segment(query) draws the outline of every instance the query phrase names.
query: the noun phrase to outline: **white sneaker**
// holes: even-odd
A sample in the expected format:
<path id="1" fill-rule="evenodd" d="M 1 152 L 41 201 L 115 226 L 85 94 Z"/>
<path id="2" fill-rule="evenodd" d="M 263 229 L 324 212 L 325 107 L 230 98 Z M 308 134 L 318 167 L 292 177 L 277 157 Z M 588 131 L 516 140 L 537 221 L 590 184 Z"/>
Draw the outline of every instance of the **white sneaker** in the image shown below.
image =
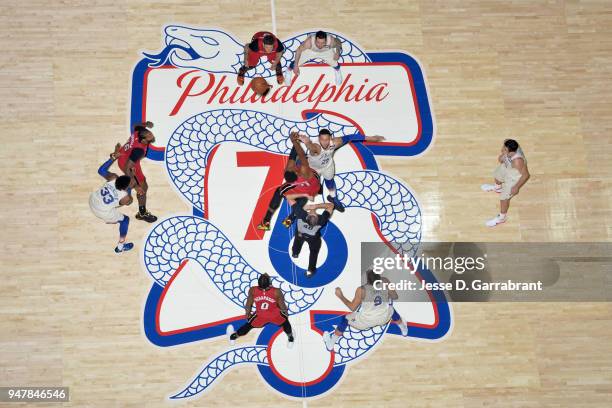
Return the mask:
<path id="1" fill-rule="evenodd" d="M 486 222 L 486 226 L 491 227 L 493 227 L 499 224 L 505 223 L 507 218 L 508 217 L 502 217 L 498 214 L 496 217 Z"/>
<path id="2" fill-rule="evenodd" d="M 234 332 L 235 331 L 233 325 L 232 326 L 231 324 L 226 327 L 226 335 L 228 336 L 228 340 L 230 343 L 230 345 L 234 345 L 235 344 L 235 340 L 231 339 L 231 336 Z"/>
<path id="3" fill-rule="evenodd" d="M 334 69 L 335 78 L 335 82 L 337 86 L 339 86 L 341 85 L 343 80 L 341 70 L 339 69 Z"/>
<path id="4" fill-rule="evenodd" d="M 406 337 L 408 334 L 408 328 L 407 323 L 403 320 L 398 321 L 400 322 L 396 322 L 399 327 L 402 336 Z"/>
<path id="5" fill-rule="evenodd" d="M 325 344 L 327 350 L 331 352 L 335 349 L 334 348 L 335 343 L 333 340 L 332 333 L 330 332 L 324 332 L 323 335 L 324 344 Z"/>
<path id="6" fill-rule="evenodd" d="M 290 69 L 286 69 L 284 73 L 285 86 L 286 85 L 290 85 L 291 83 L 293 71 Z"/>
<path id="7" fill-rule="evenodd" d="M 500 191 L 501 193 L 501 185 L 495 184 L 482 184 L 480 189 L 486 192 L 490 192 L 494 191 L 499 193 Z"/>

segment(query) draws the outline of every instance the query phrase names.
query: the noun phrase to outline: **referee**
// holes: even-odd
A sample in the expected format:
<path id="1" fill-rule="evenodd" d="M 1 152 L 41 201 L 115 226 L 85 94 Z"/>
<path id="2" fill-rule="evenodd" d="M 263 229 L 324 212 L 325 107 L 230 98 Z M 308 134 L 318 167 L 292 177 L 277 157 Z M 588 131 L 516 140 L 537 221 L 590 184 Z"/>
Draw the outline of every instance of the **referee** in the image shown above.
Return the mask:
<path id="1" fill-rule="evenodd" d="M 296 219 L 295 226 L 295 238 L 292 247 L 292 258 L 298 258 L 304 242 L 308 243 L 310 251 L 308 269 L 306 273 L 306 277 L 312 277 L 316 272 L 317 259 L 321 245 L 321 236 L 320 231 L 327 223 L 332 214 L 334 207 L 334 203 L 314 204 L 305 205 L 307 200 L 304 198 L 297 200 L 293 207 L 293 211 Z M 324 208 L 324 212 L 320 215 L 315 210 Z"/>

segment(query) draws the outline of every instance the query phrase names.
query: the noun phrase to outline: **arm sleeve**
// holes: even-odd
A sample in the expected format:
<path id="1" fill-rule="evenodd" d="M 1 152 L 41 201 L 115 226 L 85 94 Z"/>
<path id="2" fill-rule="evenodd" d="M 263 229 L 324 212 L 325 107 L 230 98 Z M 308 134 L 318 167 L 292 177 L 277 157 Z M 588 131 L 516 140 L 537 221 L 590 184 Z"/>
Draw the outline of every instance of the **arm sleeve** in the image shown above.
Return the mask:
<path id="1" fill-rule="evenodd" d="M 113 162 L 113 160 L 111 159 L 109 159 L 99 167 L 98 172 L 99 175 L 103 177 L 105 177 L 107 176 L 109 172 L 108 171 Z"/>
<path id="2" fill-rule="evenodd" d="M 360 134 L 355 134 L 351 135 L 343 136 L 341 137 L 343 144 L 345 144 L 351 142 L 360 142 L 365 140 L 365 136 Z"/>
<path id="3" fill-rule="evenodd" d="M 130 160 L 135 163 L 139 160 L 143 158 L 145 154 L 143 149 L 137 148 L 136 148 L 132 150 L 129 157 Z"/>
<path id="4" fill-rule="evenodd" d="M 297 152 L 295 148 L 296 147 L 292 147 L 291 152 L 290 150 L 289 160 L 297 161 Z"/>
<path id="5" fill-rule="evenodd" d="M 277 37 L 277 52 L 281 52 L 285 49 L 283 44 Z"/>

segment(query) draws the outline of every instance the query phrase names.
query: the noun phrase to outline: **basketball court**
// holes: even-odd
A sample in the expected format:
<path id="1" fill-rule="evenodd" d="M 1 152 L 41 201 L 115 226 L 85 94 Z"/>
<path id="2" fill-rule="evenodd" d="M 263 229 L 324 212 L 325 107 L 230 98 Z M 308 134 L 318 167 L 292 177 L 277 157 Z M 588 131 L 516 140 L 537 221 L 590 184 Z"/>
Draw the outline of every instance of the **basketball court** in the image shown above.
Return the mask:
<path id="1" fill-rule="evenodd" d="M 1 15 L 5 60 L 1 67 L 3 195 L 0 214 L 4 229 L 1 253 L 3 290 L 0 305 L 0 387 L 69 387 L 70 402 L 34 404 L 38 406 L 309 406 L 427 406 L 606 407 L 612 399 L 612 307 L 606 292 L 590 301 L 587 289 L 571 301 L 460 302 L 439 289 L 393 305 L 409 326 L 406 338 L 392 322 L 361 331 L 349 329 L 329 353 L 321 340 L 348 310 L 333 292 L 339 286 L 349 298 L 361 283 L 363 242 L 394 246 L 393 253 L 415 255 L 420 242 L 533 244 L 533 249 L 612 241 L 612 117 L 608 99 L 612 89 L 612 6 L 603 2 L 355 2 L 262 1 L 234 2 L 4 2 Z M 292 129 L 315 139 L 323 127 L 338 137 L 359 134 L 385 136 L 382 143 L 350 143 L 335 154 L 335 184 L 346 213 L 335 211 L 325 229 L 315 277 L 307 278 L 308 245 L 296 259 L 290 256 L 294 230 L 280 224 L 291 210 L 284 201 L 266 232 L 257 228 L 276 187 L 282 183 Z M 154 224 L 136 220 L 137 202 L 118 210 L 130 217 L 128 237 L 135 250 L 115 255 L 117 225 L 107 225 L 90 213 L 89 194 L 105 182 L 96 172 L 117 143 L 126 143 L 134 124 L 151 120 L 156 140 L 141 163 L 149 186 L 147 208 L 159 218 Z M 342 83 L 335 83 L 332 67 L 309 62 L 291 84 L 280 85 L 266 61 L 247 73 L 244 87 L 236 84 L 244 45 L 258 31 L 273 31 L 286 48 L 281 64 L 286 68 L 303 40 L 319 29 L 340 38 Z M 230 346 L 225 329 L 242 325 L 247 291 L 264 271 L 271 275 L 273 285 L 283 290 L 296 342 L 289 350 L 284 332 L 275 325 L 253 330 Z M 506 222 L 490 229 L 484 223 L 499 211 L 499 198 L 479 188 L 491 179 L 502 143 L 515 138 L 528 158 L 531 177 L 512 200 Z M 417 285 L 445 280 L 423 267 L 406 278 Z M 265 98 L 254 95 L 248 83 L 260 75 L 273 87 Z M 610 265 L 605 252 L 594 261 Z M 592 277 L 577 264 L 577 276 Z"/>

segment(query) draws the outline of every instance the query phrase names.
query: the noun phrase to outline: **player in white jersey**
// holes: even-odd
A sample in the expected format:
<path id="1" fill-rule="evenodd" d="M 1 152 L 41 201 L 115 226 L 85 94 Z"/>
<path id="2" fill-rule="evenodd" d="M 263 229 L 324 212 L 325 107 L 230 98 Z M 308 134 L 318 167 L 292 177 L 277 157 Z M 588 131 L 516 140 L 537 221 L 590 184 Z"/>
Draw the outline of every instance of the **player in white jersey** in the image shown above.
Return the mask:
<path id="1" fill-rule="evenodd" d="M 335 81 L 338 86 L 342 84 L 342 75 L 340 70 L 339 59 L 342 52 L 342 46 L 340 41 L 337 37 L 322 31 L 318 31 L 309 35 L 304 42 L 300 45 L 296 51 L 295 60 L 289 64 L 289 69 L 285 71 L 285 84 L 290 84 L 292 79 L 292 74 L 299 75 L 301 66 L 312 60 L 320 60 L 324 63 L 334 68 Z"/>
<path id="2" fill-rule="evenodd" d="M 498 162 L 500 163 L 494 172 L 494 178 L 495 184 L 483 184 L 480 188 L 484 191 L 494 191 L 500 194 L 500 213 L 493 219 L 486 221 L 485 225 L 491 227 L 506 222 L 507 218 L 506 216 L 511 198 L 517 195 L 520 189 L 528 180 L 530 176 L 525 156 L 517 141 L 510 139 L 506 139 L 503 144 L 501 153 L 498 157 Z"/>
<path id="3" fill-rule="evenodd" d="M 345 144 L 352 142 L 379 142 L 386 139 L 381 136 L 365 136 L 357 134 L 340 137 L 332 137 L 331 132 L 327 129 L 320 129 L 318 139 L 319 143 L 312 142 L 308 136 L 303 135 L 299 138 L 306 146 L 308 150 L 308 158 L 309 166 L 317 172 L 323 179 L 328 191 L 327 200 L 335 205 L 335 209 L 340 212 L 344 212 L 344 207 L 336 197 L 336 189 L 334 179 L 335 173 L 334 152 Z"/>
<path id="4" fill-rule="evenodd" d="M 120 236 L 114 252 L 119 253 L 131 250 L 134 244 L 125 242 L 127 234 L 129 222 L 129 217 L 118 211 L 118 207 L 131 204 L 133 200 L 131 195 L 132 179 L 126 175 L 118 176 L 117 174 L 107 171 L 116 159 L 117 159 L 121 145 L 117 144 L 115 152 L 110 155 L 110 159 L 100 166 L 98 173 L 108 181 L 99 189 L 90 194 L 89 203 L 90 208 L 94 215 L 107 223 L 112 224 L 118 223 Z"/>
<path id="5" fill-rule="evenodd" d="M 407 336 L 408 332 L 408 328 L 407 324 L 395 310 L 393 306 L 393 300 L 398 298 L 397 291 L 388 289 L 383 285 L 390 283 L 387 279 L 382 277 L 371 269 L 366 272 L 366 277 L 367 283 L 357 288 L 353 300 L 349 301 L 343 294 L 341 288 L 336 288 L 335 292 L 337 297 L 353 312 L 342 317 L 340 324 L 337 326 L 334 332 L 324 332 L 323 339 L 326 347 L 328 351 L 332 351 L 337 340 L 341 337 L 348 326 L 358 330 L 365 330 L 376 326 L 385 325 L 391 320 L 398 325 L 403 336 Z"/>

